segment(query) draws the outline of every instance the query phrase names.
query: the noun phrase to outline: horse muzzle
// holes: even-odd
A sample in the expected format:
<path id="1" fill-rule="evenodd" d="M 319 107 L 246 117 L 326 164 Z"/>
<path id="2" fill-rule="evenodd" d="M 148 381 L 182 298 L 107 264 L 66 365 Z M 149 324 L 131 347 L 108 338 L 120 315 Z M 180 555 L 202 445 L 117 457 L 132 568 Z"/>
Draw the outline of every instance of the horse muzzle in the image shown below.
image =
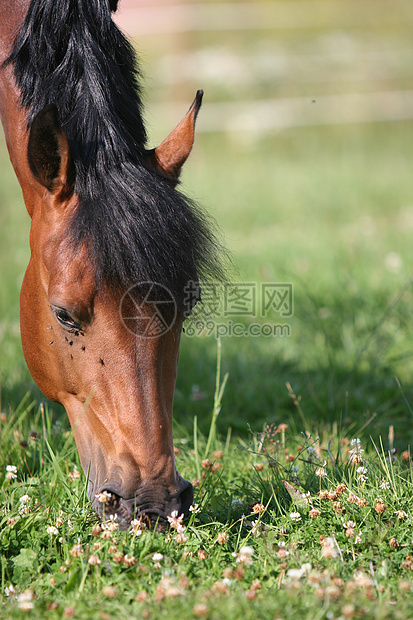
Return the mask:
<path id="1" fill-rule="evenodd" d="M 128 530 L 132 521 L 136 519 L 140 520 L 149 528 L 161 532 L 167 530 L 169 526 L 167 517 L 175 511 L 186 516 L 193 501 L 193 487 L 189 482 L 180 477 L 176 486 L 172 491 L 158 484 L 146 484 L 141 486 L 130 499 L 122 496 L 122 490 L 115 485 L 106 484 L 95 496 L 92 502 L 92 506 L 103 521 L 112 520 L 119 524 L 119 530 Z"/>

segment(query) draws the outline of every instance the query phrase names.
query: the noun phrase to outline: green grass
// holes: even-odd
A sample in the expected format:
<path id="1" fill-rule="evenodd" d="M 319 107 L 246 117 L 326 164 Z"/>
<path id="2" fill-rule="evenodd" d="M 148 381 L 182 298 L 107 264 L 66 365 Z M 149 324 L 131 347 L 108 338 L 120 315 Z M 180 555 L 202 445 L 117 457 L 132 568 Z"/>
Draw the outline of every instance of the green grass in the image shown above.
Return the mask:
<path id="1" fill-rule="evenodd" d="M 314 434 L 306 417 L 306 403 L 289 394 L 308 430 L 301 434 L 287 426 L 267 425 L 262 432 L 243 439 L 215 439 L 212 425 L 210 438 L 177 434 L 177 462 L 182 474 L 191 477 L 198 471 L 194 496 L 199 507 L 186 522 L 183 541 L 173 528 L 166 536 L 148 531 L 119 532 L 110 521 L 100 526 L 87 500 L 84 475 L 74 479 L 72 475 L 79 463 L 72 436 L 65 422 L 53 422 L 48 409 L 28 407 L 25 403 L 14 414 L 2 416 L 0 454 L 1 487 L 0 542 L 2 618 L 19 618 L 30 612 L 31 617 L 145 618 L 182 617 L 237 618 L 241 612 L 246 618 L 299 616 L 307 619 L 338 617 L 407 618 L 413 613 L 412 588 L 411 524 L 413 509 L 411 454 L 394 455 L 391 432 L 385 446 L 367 440 L 354 444 L 354 438 L 339 432 L 337 425 Z M 6 465 L 15 465 L 15 478 L 6 477 Z"/>

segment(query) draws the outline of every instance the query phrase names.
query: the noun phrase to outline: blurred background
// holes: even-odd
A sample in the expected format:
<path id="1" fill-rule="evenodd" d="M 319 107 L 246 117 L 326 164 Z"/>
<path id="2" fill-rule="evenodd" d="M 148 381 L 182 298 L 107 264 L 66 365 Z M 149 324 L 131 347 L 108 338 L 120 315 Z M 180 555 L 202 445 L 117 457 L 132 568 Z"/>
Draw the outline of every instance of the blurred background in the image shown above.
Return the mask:
<path id="1" fill-rule="evenodd" d="M 317 433 L 319 425 L 344 428 L 355 436 L 365 429 L 374 436 L 394 425 L 397 439 L 404 443 L 413 437 L 413 300 L 411 275 L 413 231 L 413 4 L 408 0 L 305 0 L 230 1 L 122 0 L 115 21 L 132 37 L 139 54 L 150 146 L 156 146 L 184 115 L 199 87 L 205 90 L 204 104 L 198 119 L 196 145 L 183 173 L 183 190 L 197 199 L 216 221 L 233 256 L 237 279 L 252 283 L 275 282 L 292 283 L 294 291 L 294 313 L 288 322 L 290 337 L 226 337 L 222 339 L 223 370 L 230 374 L 218 423 L 222 433 L 230 427 L 243 435 L 268 423 L 286 422 L 301 429 L 301 421 L 285 383 L 298 395 L 305 418 Z M 17 405 L 29 389 L 31 398 L 42 399 L 25 367 L 19 339 L 18 304 L 19 289 L 29 254 L 29 221 L 1 136 L 0 143 L 0 373 L 3 409 Z M 213 337 L 183 337 L 175 404 L 176 426 L 190 431 L 195 414 L 201 427 L 208 427 L 215 383 L 216 341 Z M 273 324 L 281 321 L 276 311 L 264 320 Z M 258 316 L 239 320 L 257 322 Z"/>

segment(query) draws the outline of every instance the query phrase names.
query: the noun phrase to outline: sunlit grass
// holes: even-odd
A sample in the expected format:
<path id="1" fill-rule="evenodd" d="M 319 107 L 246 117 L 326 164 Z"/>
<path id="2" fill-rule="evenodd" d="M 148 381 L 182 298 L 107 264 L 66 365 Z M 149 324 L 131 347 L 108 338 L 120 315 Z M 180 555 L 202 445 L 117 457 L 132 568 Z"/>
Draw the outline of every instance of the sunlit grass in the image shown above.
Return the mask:
<path id="1" fill-rule="evenodd" d="M 307 403 L 287 385 L 290 399 L 307 431 L 299 434 L 287 424 L 271 424 L 244 439 L 215 437 L 212 414 L 209 438 L 195 427 L 193 435 L 180 435 L 176 442 L 176 456 L 180 472 L 194 481 L 195 489 L 194 507 L 188 519 L 171 518 L 172 529 L 165 535 L 148 531 L 137 522 L 128 533 L 119 531 L 115 520 L 99 522 L 86 498 L 86 483 L 68 426 L 52 419 L 48 410 L 23 403 L 14 413 L 1 414 L 0 479 L 1 514 L 0 519 L 1 599 L 5 617 L 19 617 L 30 612 L 31 617 L 145 618 L 186 617 L 236 618 L 241 610 L 245 618 L 274 617 L 296 614 L 306 618 L 325 617 L 408 617 L 412 612 L 412 578 L 411 529 L 413 510 L 411 451 L 396 454 L 393 449 L 394 431 L 375 445 L 368 438 L 368 427 L 360 438 L 321 425 L 316 433 L 307 417 Z M 221 378 L 217 375 L 218 395 Z"/>

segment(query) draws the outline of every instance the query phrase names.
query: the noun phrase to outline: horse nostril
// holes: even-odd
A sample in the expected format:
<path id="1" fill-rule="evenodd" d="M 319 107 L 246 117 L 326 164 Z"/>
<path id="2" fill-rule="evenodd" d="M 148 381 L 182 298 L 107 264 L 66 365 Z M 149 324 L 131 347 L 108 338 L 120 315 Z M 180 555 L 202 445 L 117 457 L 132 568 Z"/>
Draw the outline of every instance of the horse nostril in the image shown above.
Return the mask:
<path id="1" fill-rule="evenodd" d="M 191 483 L 185 481 L 185 486 L 179 495 L 179 500 L 181 504 L 181 510 L 184 514 L 188 514 L 189 509 L 193 502 L 193 487 Z"/>

